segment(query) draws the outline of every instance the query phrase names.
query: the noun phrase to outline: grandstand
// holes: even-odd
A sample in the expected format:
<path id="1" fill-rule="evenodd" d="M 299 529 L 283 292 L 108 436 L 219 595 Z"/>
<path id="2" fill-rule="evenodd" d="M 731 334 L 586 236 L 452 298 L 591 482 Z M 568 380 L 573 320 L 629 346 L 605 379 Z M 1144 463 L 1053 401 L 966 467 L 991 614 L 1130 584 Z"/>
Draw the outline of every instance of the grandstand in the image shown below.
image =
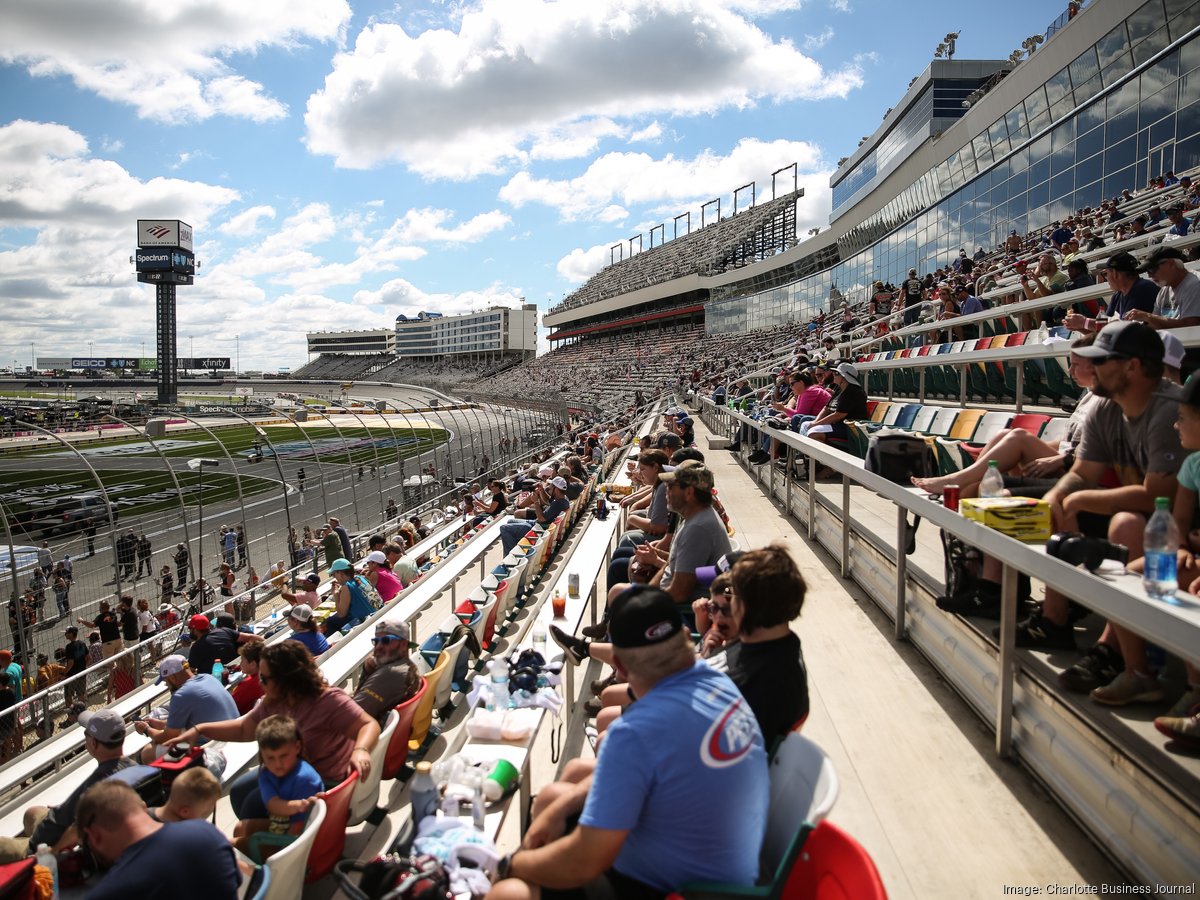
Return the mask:
<path id="1" fill-rule="evenodd" d="M 1185 184 L 1166 180 L 1197 168 L 1196 76 L 1200 71 L 1195 5 L 1151 1 L 1133 12 L 1116 0 L 1100 0 L 1055 20 L 1040 51 L 994 82 L 955 123 L 923 141 L 841 210 L 832 232 L 771 254 L 747 251 L 748 231 L 724 227 L 754 210 L 699 231 L 721 241 L 674 241 L 609 267 L 549 315 L 564 345 L 534 360 L 492 372 L 451 364 L 323 357 L 305 369 L 311 379 L 439 382 L 520 402 L 564 402 L 600 433 L 634 410 L 636 394 L 659 406 L 631 422 L 645 436 L 665 406 L 688 401 L 702 420 L 696 431 L 743 550 L 784 541 L 809 580 L 809 603 L 799 624 L 817 703 L 802 735 L 826 748 L 813 756 L 845 779 L 847 799 L 833 814 L 862 841 L 893 897 L 932 897 L 1042 892 L 1187 893 L 1200 869 L 1200 759 L 1153 730 L 1158 706 L 1103 707 L 1062 687 L 1060 677 L 1077 655 L 1016 644 L 1018 609 L 1051 586 L 1091 613 L 1071 628 L 1080 649 L 1099 637 L 1105 619 L 1139 631 L 1168 655 L 1163 684 L 1185 691 L 1176 658 L 1193 659 L 1200 642 L 1200 611 L 1187 596 L 1172 604 L 1148 600 L 1139 578 L 1114 567 L 1098 576 L 969 520 L 915 489 L 866 470 L 862 459 L 872 434 L 887 426 L 917 436 L 934 449 L 940 473 L 957 472 L 1003 429 L 1021 427 L 1052 442 L 1078 393 L 1064 366 L 1072 339 L 1054 308 L 1096 314 L 1112 289 L 1093 272 L 1118 250 L 1144 261 L 1160 243 L 1183 250 L 1194 273 L 1200 235 L 1158 224 L 1130 236 L 1124 223 L 1169 202 L 1200 213 L 1200 197 Z M 565 741 L 554 746 L 555 719 L 539 714 L 533 737 L 491 745 L 464 729 L 475 670 L 492 655 L 536 646 L 537 626 L 551 622 L 550 596 L 568 596 L 564 628 L 596 622 L 603 604 L 602 572 L 626 516 L 586 516 L 597 483 L 627 480 L 623 448 L 610 451 L 570 510 L 507 558 L 497 552 L 495 520 L 468 530 L 455 518 L 430 539 L 428 569 L 392 610 L 432 641 L 424 679 L 438 722 L 409 758 L 439 759 L 459 751 L 510 759 L 523 773 L 519 797 L 489 812 L 483 830 L 507 851 L 516 847 L 530 795 L 561 771 L 548 764 L 588 755 L 582 708 L 591 671 L 564 670 Z M 848 440 L 824 444 L 767 421 L 765 397 L 830 336 L 837 346 L 828 358 L 854 360 L 872 399 L 866 421 L 850 423 Z M 309 837 L 322 854 L 366 859 L 387 848 L 408 817 L 409 790 L 398 780 L 371 796 L 371 816 Z M 957 574 L 942 542 L 951 538 L 992 557 L 1003 571 L 997 635 L 991 618 L 949 613 L 936 604 Z M 1094 267 L 1090 281 L 1046 297 L 1026 296 L 1015 264 L 1046 251 L 1065 262 L 1051 235 L 1067 220 L 1107 243 L 1077 255 Z M 49 764 L 64 768 L 51 782 L 20 790 L 0 813 L 13 828 L 23 800 L 61 788 L 81 767 L 61 764 L 81 743 L 76 729 L 17 770 L 21 782 Z M 484 655 L 460 680 L 442 684 L 462 646 L 440 647 L 461 615 L 484 635 Z M 368 649 L 369 626 L 344 638 L 321 664 L 330 683 L 348 683 Z M 966 284 L 992 307 L 950 317 L 935 292 L 940 282 Z M 900 284 L 911 267 L 922 277 L 921 300 L 907 326 Z M 773 439 L 783 451 L 778 464 L 752 465 L 750 449 Z M 676 243 L 692 251 L 668 265 L 634 263 Z M 290 882 L 290 896 L 328 897 L 335 885 L 320 876 L 309 890 Z M 803 797 L 804 816 L 821 819 L 835 797 Z M 887 137 L 887 120 L 846 166 L 853 167 Z M 120 707 L 128 715 L 156 697 L 148 687 Z M 1173 329 L 1188 348 L 1200 348 L 1200 328 Z M 700 284 L 722 266 L 719 297 Z M 250 764 L 244 745 L 230 753 L 235 770 Z M 951 154 L 958 168 L 924 181 Z M 800 857 L 821 857 L 814 830 Z M 1170 120 L 1170 146 L 1149 142 Z M 964 269 L 957 248 L 983 248 Z M 727 403 L 744 379 L 743 409 Z M 847 896 L 873 899 L 881 894 L 856 886 Z M 231 813 L 224 800 L 217 818 L 228 827 Z"/>

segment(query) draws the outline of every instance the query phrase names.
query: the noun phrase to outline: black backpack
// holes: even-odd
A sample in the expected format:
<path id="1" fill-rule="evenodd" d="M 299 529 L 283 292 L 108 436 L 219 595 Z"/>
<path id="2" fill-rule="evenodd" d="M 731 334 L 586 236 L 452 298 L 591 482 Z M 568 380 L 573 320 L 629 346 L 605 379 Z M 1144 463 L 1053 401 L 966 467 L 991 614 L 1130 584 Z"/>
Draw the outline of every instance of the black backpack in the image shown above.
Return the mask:
<path id="1" fill-rule="evenodd" d="M 864 470 L 880 475 L 893 483 L 909 486 L 913 477 L 929 477 L 937 473 L 936 459 L 932 449 L 923 437 L 902 433 L 877 433 L 870 437 L 864 464 Z"/>

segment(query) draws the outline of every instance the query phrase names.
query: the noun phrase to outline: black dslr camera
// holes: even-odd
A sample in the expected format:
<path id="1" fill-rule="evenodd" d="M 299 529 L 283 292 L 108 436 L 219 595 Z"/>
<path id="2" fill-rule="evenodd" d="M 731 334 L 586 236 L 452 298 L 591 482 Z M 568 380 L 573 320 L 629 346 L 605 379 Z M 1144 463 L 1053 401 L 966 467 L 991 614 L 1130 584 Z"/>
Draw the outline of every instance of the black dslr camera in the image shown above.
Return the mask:
<path id="1" fill-rule="evenodd" d="M 1128 548 L 1101 538 L 1089 537 L 1077 532 L 1061 532 L 1053 535 L 1046 544 L 1046 554 L 1074 566 L 1083 565 L 1089 572 L 1095 572 L 1104 561 L 1110 559 L 1124 564 L 1128 563 Z"/>

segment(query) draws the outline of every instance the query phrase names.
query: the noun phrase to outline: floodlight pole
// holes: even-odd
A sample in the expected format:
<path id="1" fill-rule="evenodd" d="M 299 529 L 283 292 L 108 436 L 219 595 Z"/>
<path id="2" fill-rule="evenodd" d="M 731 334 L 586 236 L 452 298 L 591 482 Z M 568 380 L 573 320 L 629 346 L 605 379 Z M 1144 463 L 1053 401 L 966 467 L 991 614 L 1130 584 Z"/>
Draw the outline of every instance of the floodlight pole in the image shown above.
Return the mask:
<path id="1" fill-rule="evenodd" d="M 197 560 L 197 585 L 202 581 L 207 585 L 203 567 L 203 543 L 202 539 L 203 517 L 203 475 L 205 467 L 216 467 L 219 463 L 215 460 L 203 458 L 196 458 L 188 461 L 189 468 L 198 469 L 199 473 L 198 503 L 199 527 L 201 531 Z M 202 587 L 200 591 L 201 607 L 204 601 L 204 592 Z M 193 462 L 197 465 L 192 466 Z"/>
<path id="2" fill-rule="evenodd" d="M 195 425 L 205 432 L 221 450 L 229 463 L 234 475 L 241 515 L 241 522 L 244 529 L 247 519 L 244 502 L 244 496 L 239 473 L 232 457 L 227 448 L 217 437 L 213 431 L 196 419 L 176 410 L 171 415 L 177 415 Z M 201 478 L 200 517 L 198 528 L 200 546 L 202 552 L 203 534 L 203 519 L 202 476 Z M 204 577 L 203 569 L 199 570 L 200 577 Z"/>
<path id="3" fill-rule="evenodd" d="M 342 402 L 334 402 L 334 406 L 338 407 L 355 418 L 366 433 L 375 461 L 376 477 L 381 513 L 385 506 L 383 495 L 382 478 L 381 472 L 382 462 L 372 436 L 371 430 L 366 424 L 363 418 Z"/>
<path id="4" fill-rule="evenodd" d="M 17 559 L 15 551 L 15 543 L 10 525 L 11 517 L 4 503 L 0 500 L 0 514 L 3 520 L 8 545 L 9 559 L 9 572 L 12 584 L 10 607 L 14 612 L 18 627 L 21 632 L 22 660 L 28 666 L 29 654 L 33 639 L 33 625 L 28 619 L 21 607 L 21 593 L 17 573 Z"/>
<path id="5" fill-rule="evenodd" d="M 279 456 L 265 429 L 245 416 L 230 410 L 233 415 L 254 429 L 257 435 L 263 439 L 271 450 L 280 480 L 281 491 L 283 495 L 285 516 L 289 535 L 292 531 L 292 521 L 288 499 L 287 485 Z"/>
<path id="6" fill-rule="evenodd" d="M 95 469 L 83 454 L 69 442 L 65 440 L 58 435 L 38 425 L 20 420 L 14 420 L 14 424 L 43 433 L 62 445 L 79 458 L 91 474 L 96 483 L 105 502 L 108 519 L 114 571 L 115 594 L 119 598 L 122 594 L 120 566 L 117 559 L 117 542 L 114 507 L 110 500 L 108 492 Z M 15 556 L 12 561 L 15 569 Z M 19 620 L 25 618 L 19 614 Z M 25 647 L 26 654 L 29 648 Z M 29 636 L 32 637 L 32 629 Z"/>
<path id="7" fill-rule="evenodd" d="M 300 423 L 307 422 L 307 410 L 302 408 L 303 417 L 298 413 L 294 416 L 290 416 L 285 412 L 275 407 L 270 407 L 256 400 L 255 405 L 261 408 L 270 410 L 274 414 L 281 415 L 294 425 L 308 444 L 311 450 L 318 469 L 318 476 L 321 490 L 323 513 L 327 522 L 329 517 L 329 507 L 326 492 L 323 468 L 315 445 Z"/>
<path id="8" fill-rule="evenodd" d="M 190 557 L 192 551 L 187 519 L 185 496 L 181 485 L 165 454 L 150 435 L 148 428 L 144 426 L 142 430 L 142 435 L 151 445 L 162 461 L 174 485 L 180 501 L 185 545 L 186 543 Z M 133 424 L 111 413 L 107 413 L 104 417 L 117 422 L 136 433 L 138 429 Z"/>
<path id="9" fill-rule="evenodd" d="M 349 449 L 346 445 L 345 438 L 337 424 L 326 413 L 325 420 L 335 431 L 346 453 L 350 476 L 350 481 L 355 518 L 355 531 L 361 531 L 358 508 L 358 500 L 356 486 L 355 475 Z M 318 399 L 323 403 L 334 404 L 332 397 L 327 401 L 321 398 L 313 396 L 312 399 Z"/>

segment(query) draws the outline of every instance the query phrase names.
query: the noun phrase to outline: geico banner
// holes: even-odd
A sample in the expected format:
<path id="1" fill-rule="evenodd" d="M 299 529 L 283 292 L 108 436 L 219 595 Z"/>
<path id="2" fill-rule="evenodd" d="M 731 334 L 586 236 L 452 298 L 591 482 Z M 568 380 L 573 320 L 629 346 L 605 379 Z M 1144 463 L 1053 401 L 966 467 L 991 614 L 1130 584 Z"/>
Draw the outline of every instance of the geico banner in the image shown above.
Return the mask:
<path id="1" fill-rule="evenodd" d="M 72 358 L 70 367 L 74 369 L 124 369 L 128 368 L 137 369 L 140 365 L 140 358 Z"/>

